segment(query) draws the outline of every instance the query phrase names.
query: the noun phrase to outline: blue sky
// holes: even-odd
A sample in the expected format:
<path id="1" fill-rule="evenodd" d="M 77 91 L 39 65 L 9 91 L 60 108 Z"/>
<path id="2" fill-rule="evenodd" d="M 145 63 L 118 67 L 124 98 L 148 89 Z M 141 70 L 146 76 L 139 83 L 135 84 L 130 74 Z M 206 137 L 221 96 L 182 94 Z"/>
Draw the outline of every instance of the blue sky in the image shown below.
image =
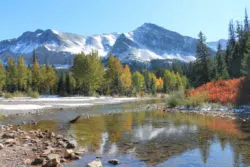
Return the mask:
<path id="1" fill-rule="evenodd" d="M 27 30 L 33 31 L 37 29 L 55 29 L 59 31 L 78 33 L 84 35 L 88 35 L 115 32 L 129 32 L 146 22 L 154 23 L 187 36 L 197 37 L 198 31 L 203 31 L 210 42 L 222 38 L 227 38 L 228 35 L 227 30 L 230 19 L 237 20 L 242 20 L 244 17 L 244 9 L 248 8 L 250 16 L 250 0 L 2 0 L 0 3 L 0 40 L 17 37 Z"/>

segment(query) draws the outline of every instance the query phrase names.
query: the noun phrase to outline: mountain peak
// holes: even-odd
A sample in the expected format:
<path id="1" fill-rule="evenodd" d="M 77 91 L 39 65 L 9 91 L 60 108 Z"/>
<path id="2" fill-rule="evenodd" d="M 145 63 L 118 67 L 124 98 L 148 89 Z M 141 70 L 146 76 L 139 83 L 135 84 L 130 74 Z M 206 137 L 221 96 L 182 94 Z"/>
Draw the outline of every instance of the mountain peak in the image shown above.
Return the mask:
<path id="1" fill-rule="evenodd" d="M 187 37 L 175 32 L 171 31 L 152 23 L 145 23 L 132 32 L 102 34 L 89 36 L 85 36 L 77 34 L 60 32 L 53 29 L 42 30 L 41 28 L 34 31 L 28 31 L 23 33 L 20 37 L 10 40 L 0 41 L 0 57 L 5 63 L 10 55 L 14 57 L 21 54 L 23 54 L 28 64 L 31 59 L 32 51 L 36 49 L 38 59 L 40 63 L 63 64 L 69 64 L 73 61 L 74 55 L 80 53 L 80 52 L 89 53 L 93 50 L 97 50 L 100 56 L 104 57 L 111 53 L 120 58 L 123 62 L 127 62 L 133 60 L 144 62 L 156 59 L 177 59 L 185 61 L 191 61 L 190 57 L 196 59 L 194 58 L 197 40 L 195 38 Z"/>

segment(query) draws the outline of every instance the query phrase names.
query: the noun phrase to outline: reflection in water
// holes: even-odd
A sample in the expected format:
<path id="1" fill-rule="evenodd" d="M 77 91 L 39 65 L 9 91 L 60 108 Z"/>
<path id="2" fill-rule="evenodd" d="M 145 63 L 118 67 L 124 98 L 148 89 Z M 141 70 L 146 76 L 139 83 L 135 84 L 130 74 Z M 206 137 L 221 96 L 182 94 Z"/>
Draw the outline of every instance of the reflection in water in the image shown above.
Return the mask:
<path id="1" fill-rule="evenodd" d="M 95 107 L 96 112 L 100 114 L 94 117 L 88 118 L 82 118 L 73 124 L 64 123 L 64 131 L 75 138 L 82 147 L 86 147 L 90 153 L 82 154 L 82 159 L 68 164 L 68 166 L 84 166 L 90 161 L 94 159 L 96 155 L 102 155 L 102 161 L 105 166 L 113 166 L 107 163 L 108 159 L 113 158 L 118 158 L 123 166 L 155 166 L 159 167 L 168 166 L 218 166 L 222 167 L 233 166 L 250 166 L 250 138 L 245 126 L 244 133 L 235 121 L 223 119 L 218 119 L 210 117 L 180 113 L 166 113 L 161 111 L 147 112 L 126 112 L 114 114 L 101 114 L 100 107 Z M 38 127 L 41 128 L 45 127 L 54 130 L 59 127 L 55 121 L 45 122 L 39 122 Z M 104 112 L 112 108 L 114 110 L 130 110 L 132 106 L 129 105 L 116 109 L 111 106 L 106 107 L 101 107 Z"/>

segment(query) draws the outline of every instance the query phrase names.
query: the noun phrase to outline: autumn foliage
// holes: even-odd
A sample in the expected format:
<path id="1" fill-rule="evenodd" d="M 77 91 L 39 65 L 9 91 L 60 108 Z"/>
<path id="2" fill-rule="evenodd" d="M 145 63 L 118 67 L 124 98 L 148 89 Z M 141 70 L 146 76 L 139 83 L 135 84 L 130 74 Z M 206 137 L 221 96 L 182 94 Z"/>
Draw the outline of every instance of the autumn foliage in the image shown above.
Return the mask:
<path id="1" fill-rule="evenodd" d="M 200 93 L 204 92 L 207 93 L 209 102 L 212 102 L 224 104 L 230 103 L 235 104 L 237 101 L 237 99 L 244 77 L 235 79 L 227 80 L 222 80 L 210 82 L 207 83 L 202 85 L 199 87 L 193 90 L 189 90 L 187 93 L 187 96 L 192 96 L 198 94 L 196 93 Z"/>

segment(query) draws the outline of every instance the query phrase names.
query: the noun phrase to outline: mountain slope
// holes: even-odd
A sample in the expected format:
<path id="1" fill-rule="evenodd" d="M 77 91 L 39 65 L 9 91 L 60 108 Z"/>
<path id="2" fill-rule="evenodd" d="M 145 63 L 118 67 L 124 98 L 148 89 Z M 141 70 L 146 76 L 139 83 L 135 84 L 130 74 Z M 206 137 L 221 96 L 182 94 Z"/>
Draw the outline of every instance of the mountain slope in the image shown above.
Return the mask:
<path id="1" fill-rule="evenodd" d="M 39 29 L 33 32 L 28 31 L 24 33 L 19 37 L 14 39 L 1 41 L 0 44 L 0 57 L 5 63 L 8 57 L 12 57 L 16 59 L 20 54 L 25 58 L 27 63 L 31 63 L 31 57 L 33 50 L 36 50 L 36 54 L 40 63 L 44 64 L 46 63 L 60 65 L 70 65 L 73 61 L 74 55 L 81 52 L 88 53 L 96 49 L 101 57 L 105 57 L 111 53 L 115 56 L 120 58 L 124 62 L 134 61 L 145 62 L 156 59 L 177 59 L 185 61 L 190 61 L 195 60 L 195 51 L 197 39 L 185 36 L 172 31 L 167 30 L 154 24 L 146 23 L 133 31 L 126 33 L 114 33 L 89 36 L 85 36 L 76 34 L 59 32 L 54 30 L 46 30 L 44 31 Z"/>

